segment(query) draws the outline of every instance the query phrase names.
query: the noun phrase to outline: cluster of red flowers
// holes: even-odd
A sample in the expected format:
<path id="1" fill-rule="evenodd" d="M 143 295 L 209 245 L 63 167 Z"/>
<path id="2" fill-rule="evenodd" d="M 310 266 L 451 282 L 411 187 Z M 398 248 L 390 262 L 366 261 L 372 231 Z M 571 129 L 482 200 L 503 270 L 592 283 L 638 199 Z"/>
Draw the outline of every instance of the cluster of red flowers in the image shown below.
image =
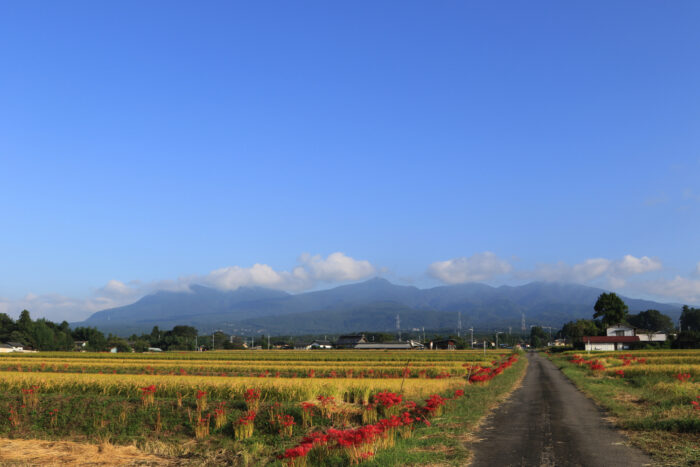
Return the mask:
<path id="1" fill-rule="evenodd" d="M 615 373 L 616 374 L 621 377 L 624 378 L 625 374 L 624 375 L 624 370 L 620 369 L 621 370 L 616 370 Z"/>
<path id="2" fill-rule="evenodd" d="M 647 362 L 645 358 L 639 358 L 635 357 L 630 354 L 623 354 L 617 357 L 618 358 L 622 360 L 623 367 L 624 366 L 629 366 L 634 362 L 642 364 Z"/>
<path id="3" fill-rule="evenodd" d="M 238 419 L 236 423 L 239 425 L 246 425 L 254 423 L 257 414 L 254 410 L 249 410 L 242 416 Z"/>
<path id="4" fill-rule="evenodd" d="M 425 417 L 438 414 L 440 409 L 451 399 L 435 394 L 426 400 L 424 407 L 418 407 L 414 401 L 402 401 L 402 396 L 389 392 L 383 392 L 375 395 L 374 400 L 379 404 L 389 407 L 402 407 L 403 412 L 354 429 L 339 430 L 331 428 L 324 433 L 314 432 L 303 438 L 300 444 L 285 451 L 281 458 L 294 465 L 303 464 L 302 460 L 314 447 L 324 447 L 328 449 L 346 449 L 353 461 L 357 462 L 372 456 L 381 443 L 393 440 L 394 434 L 398 431 L 411 433 L 416 422 L 423 421 L 427 425 L 431 424 Z M 465 396 L 464 390 L 456 390 L 452 399 Z"/>
<path id="5" fill-rule="evenodd" d="M 286 427 L 295 425 L 296 424 L 294 419 L 293 416 L 284 414 L 286 415 L 278 415 L 278 423 L 282 426 Z"/>
<path id="6" fill-rule="evenodd" d="M 339 430 L 331 428 L 325 433 L 315 432 L 303 438 L 297 446 L 286 450 L 281 457 L 291 464 L 295 459 L 306 456 L 312 448 L 322 446 L 331 449 L 348 449 L 354 458 L 365 459 L 374 455 L 373 446 L 380 440 L 392 435 L 394 430 L 401 427 L 409 427 L 421 419 L 412 415 L 408 412 L 404 412 L 401 416 L 395 415 L 389 418 L 379 420 L 377 423 L 368 425 L 353 429 Z"/>
<path id="7" fill-rule="evenodd" d="M 317 399 L 321 404 L 323 406 L 329 405 L 334 403 L 335 398 L 332 396 L 326 396 L 321 395 L 317 396 Z"/>
<path id="8" fill-rule="evenodd" d="M 579 355 L 575 355 L 570 358 L 571 362 L 579 365 L 579 366 L 583 365 L 587 365 L 591 371 L 601 371 L 605 370 L 605 366 L 597 360 L 586 360 Z"/>
<path id="9" fill-rule="evenodd" d="M 316 407 L 315 404 L 308 402 L 302 402 L 301 405 L 303 411 L 306 412 L 312 412 L 315 407 Z"/>
<path id="10" fill-rule="evenodd" d="M 198 390 L 196 395 L 196 399 L 200 400 L 201 399 L 208 394 L 204 391 L 200 390 Z"/>
<path id="11" fill-rule="evenodd" d="M 695 401 L 691 401 L 691 403 L 694 407 L 695 410 L 700 410 L 700 402 Z M 700 399 L 700 396 L 697 396 L 697 399 Z"/>
<path id="12" fill-rule="evenodd" d="M 679 373 L 675 376 L 678 381 L 683 382 L 689 381 L 691 378 L 691 374 L 687 373 Z"/>
<path id="13" fill-rule="evenodd" d="M 156 390 L 156 389 L 155 385 L 151 385 L 149 386 L 140 388 L 142 392 L 143 395 L 146 395 L 155 394 Z"/>
<path id="14" fill-rule="evenodd" d="M 402 400 L 402 396 L 392 392 L 387 391 L 385 392 L 381 392 L 374 395 L 374 401 L 378 404 L 388 408 L 401 404 Z"/>
<path id="15" fill-rule="evenodd" d="M 448 400 L 439 395 L 435 394 L 425 401 L 426 403 L 425 407 L 422 410 L 425 414 L 430 415 L 439 415 L 442 409 L 442 407 Z"/>
<path id="16" fill-rule="evenodd" d="M 470 366 L 469 369 L 470 373 L 469 378 L 469 383 L 483 383 L 489 381 L 514 364 L 518 359 L 517 355 L 512 355 L 503 361 L 499 365 L 497 361 L 492 362 L 493 367 L 482 367 L 478 365 Z"/>
<path id="17" fill-rule="evenodd" d="M 260 398 L 261 394 L 261 393 L 260 389 L 257 389 L 251 388 L 245 391 L 247 392 L 244 394 L 244 398 L 247 403 L 251 402 L 256 401 Z"/>

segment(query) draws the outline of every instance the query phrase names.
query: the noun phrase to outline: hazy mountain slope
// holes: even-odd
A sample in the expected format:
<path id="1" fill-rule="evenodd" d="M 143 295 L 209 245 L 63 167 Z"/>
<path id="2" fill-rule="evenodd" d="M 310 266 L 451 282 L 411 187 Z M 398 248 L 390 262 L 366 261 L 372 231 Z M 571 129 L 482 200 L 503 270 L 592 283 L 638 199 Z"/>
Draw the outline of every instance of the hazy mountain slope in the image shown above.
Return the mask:
<path id="1" fill-rule="evenodd" d="M 515 330 L 520 329 L 521 315 L 525 314 L 527 324 L 558 326 L 569 320 L 592 317 L 594 303 L 603 290 L 574 284 L 536 282 L 523 285 L 494 287 L 476 283 L 421 289 L 393 284 L 383 279 L 373 279 L 368 281 L 325 290 L 294 295 L 262 288 L 241 288 L 234 291 L 221 291 L 201 286 L 192 286 L 189 292 L 156 292 L 130 305 L 98 312 L 79 325 L 95 326 L 106 331 L 123 334 L 150 330 L 155 324 L 167 329 L 178 324 L 193 325 L 205 333 L 215 329 L 238 333 L 267 332 L 291 334 L 312 332 L 333 333 L 363 330 L 394 330 L 396 313 L 400 313 L 402 328 L 424 327 L 431 329 L 456 327 L 457 313 L 461 311 L 463 327 L 498 329 L 510 326 Z M 677 320 L 680 313 L 680 305 L 624 298 L 632 312 L 655 308 Z"/>

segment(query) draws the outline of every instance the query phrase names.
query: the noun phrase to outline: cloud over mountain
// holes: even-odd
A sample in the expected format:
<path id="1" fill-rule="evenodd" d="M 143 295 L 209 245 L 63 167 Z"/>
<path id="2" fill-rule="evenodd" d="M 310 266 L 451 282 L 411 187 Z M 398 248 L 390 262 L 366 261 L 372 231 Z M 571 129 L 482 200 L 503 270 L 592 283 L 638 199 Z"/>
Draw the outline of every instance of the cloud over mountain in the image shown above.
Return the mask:
<path id="1" fill-rule="evenodd" d="M 482 253 L 476 253 L 470 257 L 460 257 L 444 261 L 433 262 L 428 269 L 428 274 L 433 277 L 447 284 L 455 284 L 478 281 L 484 281 L 489 280 L 495 277 L 509 273 L 512 269 L 511 264 L 505 260 L 498 257 L 492 252 L 487 251 Z"/>

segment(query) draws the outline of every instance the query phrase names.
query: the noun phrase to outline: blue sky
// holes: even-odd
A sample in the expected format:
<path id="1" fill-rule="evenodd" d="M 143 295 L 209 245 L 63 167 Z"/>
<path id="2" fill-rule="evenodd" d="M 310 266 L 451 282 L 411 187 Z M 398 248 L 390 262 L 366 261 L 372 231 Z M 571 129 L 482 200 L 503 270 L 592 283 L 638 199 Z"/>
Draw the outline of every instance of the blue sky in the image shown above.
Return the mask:
<path id="1" fill-rule="evenodd" d="M 0 310 L 15 316 L 23 307 L 53 319 L 79 319 L 98 309 L 128 302 L 159 288 L 182 288 L 195 281 L 223 288 L 258 284 L 297 292 L 380 275 L 395 282 L 425 286 L 477 280 L 493 284 L 564 280 L 610 288 L 628 295 L 700 304 L 700 61 L 698 57 L 700 6 L 697 2 L 205 2 L 16 2 L 0 4 Z"/>

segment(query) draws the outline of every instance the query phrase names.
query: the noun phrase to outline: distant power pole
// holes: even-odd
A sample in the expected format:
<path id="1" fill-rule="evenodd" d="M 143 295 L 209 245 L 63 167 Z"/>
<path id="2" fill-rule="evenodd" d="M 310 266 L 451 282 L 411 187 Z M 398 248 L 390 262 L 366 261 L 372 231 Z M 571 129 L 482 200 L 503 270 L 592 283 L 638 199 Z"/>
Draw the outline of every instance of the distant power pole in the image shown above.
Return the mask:
<path id="1" fill-rule="evenodd" d="M 521 314 L 521 330 L 523 333 L 526 332 L 526 327 L 525 314 L 523 311 Z"/>
<path id="2" fill-rule="evenodd" d="M 457 335 L 458 333 L 458 338 L 461 338 L 462 324 L 461 316 L 461 312 L 462 311 L 458 312 L 458 328 Z"/>
<path id="3" fill-rule="evenodd" d="M 401 334 L 400 321 L 400 317 L 398 313 L 396 315 L 396 327 L 398 334 L 399 342 L 401 342 Z"/>

